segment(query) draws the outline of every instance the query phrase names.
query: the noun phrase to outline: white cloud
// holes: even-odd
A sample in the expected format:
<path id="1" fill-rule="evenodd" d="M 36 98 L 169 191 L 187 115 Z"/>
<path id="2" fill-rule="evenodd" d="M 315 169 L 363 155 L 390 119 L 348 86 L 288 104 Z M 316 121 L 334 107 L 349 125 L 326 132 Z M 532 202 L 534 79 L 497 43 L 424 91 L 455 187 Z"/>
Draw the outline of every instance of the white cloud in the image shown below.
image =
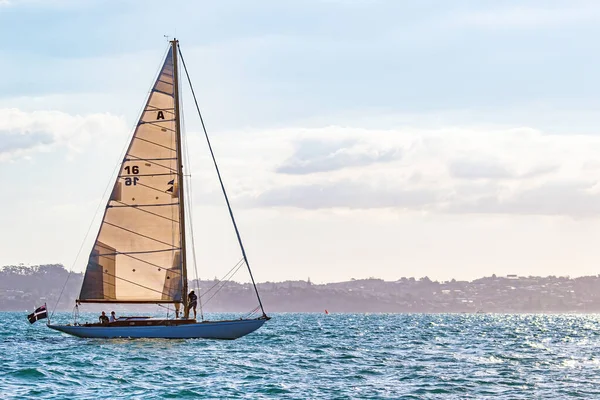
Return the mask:
<path id="1" fill-rule="evenodd" d="M 449 166 L 449 170 L 452 177 L 460 179 L 477 180 L 484 180 L 489 179 L 493 180 L 514 179 L 528 179 L 558 171 L 561 166 L 555 165 L 540 165 L 532 166 L 530 170 L 517 173 L 508 166 L 501 163 L 493 159 L 481 159 L 477 160 L 471 159 L 458 159 L 450 162 Z"/>
<path id="2" fill-rule="evenodd" d="M 30 150 L 52 144 L 54 142 L 54 138 L 50 135 L 44 132 L 31 131 L 27 131 L 20 133 L 9 131 L 0 131 L 0 137 L 2 140 L 0 143 L 0 155 L 9 156 L 14 153 Z"/>
<path id="3" fill-rule="evenodd" d="M 600 147 L 600 137 L 592 135 L 549 135 L 531 128 L 461 127 L 439 129 L 403 128 L 384 130 L 331 127 L 308 129 L 278 129 L 259 131 L 211 132 L 213 146 L 246 244 L 261 280 L 288 279 L 308 274 L 315 280 L 334 280 L 362 276 L 365 265 L 376 265 L 369 274 L 391 279 L 414 275 L 415 269 L 433 277 L 480 277 L 482 259 L 488 263 L 486 273 L 511 273 L 518 268 L 534 273 L 556 271 L 572 261 L 570 248 L 579 249 L 580 274 L 594 269 L 595 254 L 589 238 L 594 216 L 600 214 L 600 163 L 596 162 Z M 18 230 L 3 238 L 5 262 L 72 261 L 120 148 L 127 137 L 125 125 L 117 135 L 110 128 L 121 119 L 105 114 L 77 116 L 52 112 L 29 113 L 16 110 L 1 110 L 2 116 L 11 115 L 11 132 L 40 142 L 33 132 L 50 132 L 53 143 L 39 145 L 46 149 L 66 148 L 83 131 L 87 137 L 76 155 L 80 168 L 44 161 L 60 158 L 53 153 L 25 172 L 30 179 L 19 190 L 21 198 L 6 197 L 3 201 L 19 212 L 2 215 L 4 223 Z M 197 243 L 203 243 L 199 263 L 229 270 L 238 247 L 202 135 L 190 131 L 188 138 L 194 187 Z M 319 164 L 326 155 L 350 152 L 361 161 L 347 166 L 333 162 L 334 168 L 317 168 L 319 172 L 292 174 L 277 171 L 297 154 L 300 142 L 325 151 L 307 152 L 301 159 Z M 27 169 L 29 163 L 15 162 L 0 169 L 10 184 L 24 184 L 12 170 Z M 473 170 L 482 169 L 475 180 L 456 176 L 451 169 L 459 160 Z M 49 237 L 57 224 L 66 224 L 70 239 Z M 97 143 L 104 141 L 103 146 L 117 149 L 111 154 L 97 154 Z M 378 163 L 374 154 L 403 154 L 393 159 Z M 510 172 L 508 177 L 490 173 L 489 164 Z M 344 272 L 326 267 L 343 262 Z M 3 130 L 9 130 L 8 118 L 1 118 Z M 28 155 L 37 156 L 38 149 L 27 148 Z M 400 245 L 403 256 L 401 264 L 396 256 Z M 526 242 L 531 237 L 543 238 L 532 244 Z M 32 173 L 42 165 L 46 174 Z M 573 238 L 563 232 L 565 228 L 574 231 Z M 84 265 L 85 254 L 78 265 L 79 271 Z M 289 254 L 301 255 L 290 261 Z"/>
<path id="4" fill-rule="evenodd" d="M 400 149 L 389 149 L 381 150 L 373 147 L 371 143 L 360 142 L 356 140 L 334 141 L 308 139 L 300 141 L 295 144 L 294 154 L 277 167 L 276 172 L 287 174 L 306 174 L 331 171 L 346 168 L 365 166 L 377 163 L 388 162 L 399 159 L 401 155 Z"/>
<path id="5" fill-rule="evenodd" d="M 309 209 L 350 208 L 367 209 L 387 208 L 435 213 L 533 214 L 583 216 L 600 214 L 599 199 L 600 167 L 594 163 L 600 151 L 600 137 L 589 135 L 550 135 L 531 128 L 471 128 L 374 130 L 329 127 L 314 129 L 294 129 L 218 134 L 213 135 L 226 183 L 235 202 L 250 207 L 290 207 Z M 201 190 L 219 192 L 216 183 L 208 184 L 211 167 L 207 164 L 201 167 L 198 163 L 192 169 L 207 177 Z M 352 157 L 348 158 L 348 149 L 352 149 Z M 383 155 L 383 163 L 376 156 Z M 335 160 L 342 153 L 342 159 Z"/>
<path id="6" fill-rule="evenodd" d="M 478 161 L 466 160 L 457 160 L 450 163 L 449 168 L 451 175 L 456 178 L 469 179 L 503 179 L 514 178 L 515 174 L 510 171 L 503 165 L 493 160 L 482 160 Z"/>
<path id="7" fill-rule="evenodd" d="M 495 196 L 485 195 L 471 202 L 465 201 L 451 206 L 449 211 L 461 213 L 512 214 L 541 215 L 570 215 L 576 217 L 585 217 L 600 215 L 600 194 L 595 186 L 598 182 L 580 182 L 572 181 L 558 182 L 548 182 L 538 186 L 516 191 L 508 196 Z"/>
<path id="8" fill-rule="evenodd" d="M 246 208 L 291 207 L 298 209 L 376 209 L 385 208 L 433 213 L 529 214 L 583 216 L 600 214 L 600 197 L 600 165 L 596 161 L 600 148 L 600 138 L 593 135 L 549 135 L 530 128 L 507 129 L 487 127 L 433 129 L 411 128 L 380 130 L 333 127 L 310 129 L 278 129 L 259 132 L 230 132 L 213 134 L 214 147 L 228 189 L 235 204 Z M 0 109 L 0 161 L 33 156 L 37 153 L 63 149 L 83 155 L 102 146 L 121 147 L 129 129 L 122 118 L 107 114 L 72 115 L 56 111 L 25 112 L 17 109 Z M 196 185 L 196 201 L 213 203 L 220 202 L 220 190 L 201 135 L 189 133 L 191 167 Z"/>
<path id="9" fill-rule="evenodd" d="M 407 190 L 397 187 L 383 187 L 371 186 L 362 182 L 341 181 L 327 184 L 299 185 L 268 190 L 260 194 L 256 200 L 256 205 L 262 207 L 290 206 L 307 209 L 337 208 L 336 207 L 369 209 L 378 208 L 413 209 L 425 208 L 434 203 L 438 194 L 432 190 L 421 189 Z"/>
<path id="10" fill-rule="evenodd" d="M 13 108 L 0 109 L 0 162 L 23 156 L 31 156 L 34 152 L 47 151 L 61 147 L 66 148 L 70 151 L 81 152 L 85 148 L 92 145 L 96 146 L 125 133 L 128 129 L 123 119 L 106 113 L 102 114 L 72 115 L 58 111 L 40 111 L 26 112 Z"/>

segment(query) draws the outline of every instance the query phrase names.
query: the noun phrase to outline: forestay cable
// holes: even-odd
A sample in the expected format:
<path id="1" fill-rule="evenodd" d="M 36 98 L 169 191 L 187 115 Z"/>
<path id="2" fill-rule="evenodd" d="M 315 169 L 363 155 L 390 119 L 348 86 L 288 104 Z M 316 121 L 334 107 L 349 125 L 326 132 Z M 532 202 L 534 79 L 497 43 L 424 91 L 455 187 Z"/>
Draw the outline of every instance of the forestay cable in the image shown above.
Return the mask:
<path id="1" fill-rule="evenodd" d="M 242 254 L 247 267 L 260 307 L 264 317 L 266 317 L 266 314 L 251 270 L 237 225 L 230 204 L 218 166 L 202 116 L 199 107 L 187 68 L 179 46 L 178 45 L 178 50 L 191 91 L 202 126 L 203 130 L 215 168 L 221 187 L 235 231 Z"/>

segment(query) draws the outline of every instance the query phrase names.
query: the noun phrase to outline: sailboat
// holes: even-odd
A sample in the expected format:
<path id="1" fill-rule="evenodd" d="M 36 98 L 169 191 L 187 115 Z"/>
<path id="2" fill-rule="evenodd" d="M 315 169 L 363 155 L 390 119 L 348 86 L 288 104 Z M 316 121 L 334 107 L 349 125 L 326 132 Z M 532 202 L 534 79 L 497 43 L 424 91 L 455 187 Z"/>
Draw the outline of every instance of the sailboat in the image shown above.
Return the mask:
<path id="1" fill-rule="evenodd" d="M 48 322 L 48 328 L 79 337 L 90 338 L 182 338 L 236 339 L 259 329 L 269 318 L 265 313 L 231 208 L 199 109 L 200 118 L 241 251 L 251 279 L 262 316 L 219 321 L 198 320 L 189 317 L 191 304 L 188 300 L 188 278 L 186 252 L 186 213 L 184 183 L 179 77 L 180 57 L 189 82 L 189 77 L 177 39 L 171 40 L 164 62 L 153 86 L 122 162 L 104 212 L 101 224 L 88 261 L 76 307 L 84 303 L 123 304 L 148 304 L 173 305 L 177 311 L 183 304 L 183 318 L 122 317 L 113 322 L 57 325 Z M 195 102 L 198 107 L 192 87 Z"/>

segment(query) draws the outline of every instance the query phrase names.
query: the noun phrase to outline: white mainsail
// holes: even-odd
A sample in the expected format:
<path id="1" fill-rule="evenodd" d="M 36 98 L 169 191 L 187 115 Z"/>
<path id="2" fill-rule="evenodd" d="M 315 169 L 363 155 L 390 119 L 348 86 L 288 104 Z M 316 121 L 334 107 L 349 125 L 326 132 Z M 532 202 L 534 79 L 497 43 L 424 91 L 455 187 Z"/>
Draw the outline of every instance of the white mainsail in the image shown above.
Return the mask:
<path id="1" fill-rule="evenodd" d="M 109 200 L 96 241 L 90 255 L 79 298 L 79 302 L 117 302 L 164 303 L 183 302 L 182 290 L 185 277 L 183 273 L 178 168 L 180 157 L 177 140 L 176 129 L 173 51 L 171 47 L 152 90 L 128 148 Z"/>

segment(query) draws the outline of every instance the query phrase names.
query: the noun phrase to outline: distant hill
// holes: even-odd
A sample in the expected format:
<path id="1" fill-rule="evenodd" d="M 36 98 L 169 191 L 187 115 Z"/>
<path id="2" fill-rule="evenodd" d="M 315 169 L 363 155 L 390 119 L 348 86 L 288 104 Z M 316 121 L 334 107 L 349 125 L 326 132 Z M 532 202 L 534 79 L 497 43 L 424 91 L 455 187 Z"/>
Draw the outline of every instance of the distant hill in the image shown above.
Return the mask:
<path id="1" fill-rule="evenodd" d="M 418 280 L 411 278 L 402 278 L 396 281 L 385 281 L 375 278 L 324 284 L 313 284 L 309 281 L 264 282 L 257 285 L 267 312 L 322 312 L 326 309 L 330 312 L 387 312 L 392 313 L 415 312 L 434 313 L 441 312 L 600 312 L 600 276 L 590 276 L 571 279 L 567 277 L 519 277 L 515 275 L 500 277 L 492 276 L 470 281 L 460 281 L 436 282 L 426 277 Z M 29 310 L 45 301 L 53 309 L 64 285 L 64 292 L 58 304 L 58 310 L 72 310 L 84 275 L 80 273 L 71 274 L 60 264 L 32 266 L 5 266 L 0 268 L 0 311 Z M 209 312 L 250 312 L 257 303 L 251 284 L 213 281 L 190 282 L 190 289 L 199 286 L 205 310 Z"/>

